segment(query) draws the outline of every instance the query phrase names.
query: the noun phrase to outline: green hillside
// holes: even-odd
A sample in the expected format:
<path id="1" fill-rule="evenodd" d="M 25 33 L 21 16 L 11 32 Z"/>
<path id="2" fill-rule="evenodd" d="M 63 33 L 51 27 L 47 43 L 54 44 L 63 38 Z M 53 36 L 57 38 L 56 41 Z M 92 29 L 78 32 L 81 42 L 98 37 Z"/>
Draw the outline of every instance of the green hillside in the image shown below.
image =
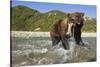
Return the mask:
<path id="1" fill-rule="evenodd" d="M 55 20 L 64 18 L 65 16 L 66 18 L 66 13 L 56 10 L 54 10 L 44 13 L 42 13 L 34 9 L 28 8 L 30 7 L 23 6 L 19 5 L 21 6 L 12 7 L 11 10 L 11 30 L 16 31 L 49 31 L 49 28 L 52 23 L 56 21 Z M 88 32 L 95 32 L 96 30 L 96 21 L 93 20 L 95 19 L 91 20 L 86 20 L 84 24 L 83 31 Z"/>

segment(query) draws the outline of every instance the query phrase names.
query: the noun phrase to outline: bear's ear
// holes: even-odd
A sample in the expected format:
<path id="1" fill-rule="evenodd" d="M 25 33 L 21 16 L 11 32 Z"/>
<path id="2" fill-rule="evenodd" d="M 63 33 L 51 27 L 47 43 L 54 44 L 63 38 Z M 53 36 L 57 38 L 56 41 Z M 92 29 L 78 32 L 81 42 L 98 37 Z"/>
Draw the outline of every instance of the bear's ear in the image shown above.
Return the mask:
<path id="1" fill-rule="evenodd" d="M 67 17 L 71 16 L 70 15 L 70 13 L 67 13 Z"/>

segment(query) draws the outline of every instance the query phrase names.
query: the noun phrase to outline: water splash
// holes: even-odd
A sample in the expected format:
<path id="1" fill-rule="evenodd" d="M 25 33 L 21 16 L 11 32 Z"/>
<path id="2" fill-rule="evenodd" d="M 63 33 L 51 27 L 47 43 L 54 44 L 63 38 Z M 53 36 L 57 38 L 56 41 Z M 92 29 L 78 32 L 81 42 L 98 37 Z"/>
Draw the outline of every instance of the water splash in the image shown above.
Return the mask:
<path id="1" fill-rule="evenodd" d="M 86 44 L 88 45 L 84 47 L 76 45 L 74 41 L 72 40 L 69 41 L 70 48 L 69 50 L 65 50 L 62 46 L 62 44 L 60 43 L 54 47 L 52 47 L 52 43 L 50 39 L 40 38 L 39 39 L 37 38 L 38 39 L 32 38 L 28 38 L 30 39 L 20 40 L 18 38 L 18 41 L 12 41 L 16 43 L 12 44 L 13 45 L 17 46 L 16 47 L 16 50 L 13 50 L 12 53 L 12 57 L 13 65 L 14 67 L 18 66 L 19 67 L 19 66 L 28 65 L 35 65 L 50 64 L 56 64 L 63 63 L 72 62 L 70 63 L 75 62 L 87 61 L 90 60 L 91 58 L 95 58 L 96 57 L 95 55 L 94 46 L 90 45 L 93 43 L 87 41 L 87 43 L 84 39 L 85 43 Z M 91 47 L 91 49 L 88 49 L 88 47 Z"/>

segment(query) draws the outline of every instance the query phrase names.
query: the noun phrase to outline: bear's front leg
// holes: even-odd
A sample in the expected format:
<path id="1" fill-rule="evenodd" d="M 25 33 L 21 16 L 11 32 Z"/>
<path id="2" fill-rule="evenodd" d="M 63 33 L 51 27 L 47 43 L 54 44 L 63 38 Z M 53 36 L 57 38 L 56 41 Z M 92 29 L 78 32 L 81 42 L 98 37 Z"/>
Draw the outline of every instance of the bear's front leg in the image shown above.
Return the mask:
<path id="1" fill-rule="evenodd" d="M 57 45 L 60 41 L 60 38 L 58 37 L 51 37 L 52 41 L 52 46 L 53 46 Z"/>
<path id="2" fill-rule="evenodd" d="M 74 35 L 75 41 L 77 45 L 84 46 L 84 44 L 82 40 L 81 35 L 82 31 L 81 33 L 81 28 L 80 28 L 76 26 L 74 29 Z"/>
<path id="3" fill-rule="evenodd" d="M 66 35 L 64 35 L 61 37 L 62 45 L 64 48 L 64 49 L 68 50 L 69 48 L 68 38 L 66 38 Z"/>

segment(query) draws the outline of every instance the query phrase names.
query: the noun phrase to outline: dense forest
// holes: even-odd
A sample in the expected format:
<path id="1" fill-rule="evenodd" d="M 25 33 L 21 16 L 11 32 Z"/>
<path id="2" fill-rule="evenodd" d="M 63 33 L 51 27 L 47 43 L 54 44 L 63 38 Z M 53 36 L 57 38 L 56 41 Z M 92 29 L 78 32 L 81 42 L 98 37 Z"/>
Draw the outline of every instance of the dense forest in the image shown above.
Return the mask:
<path id="1" fill-rule="evenodd" d="M 20 6 L 11 7 L 11 31 L 45 31 L 43 32 L 48 31 L 49 31 L 49 27 L 50 27 L 52 23 L 59 19 L 61 19 L 67 16 L 65 15 L 68 14 L 61 11 L 55 10 L 53 10 L 48 12 L 42 13 L 37 10 L 29 8 L 29 7 L 18 5 Z M 84 25 L 82 31 L 87 32 L 96 32 L 96 18 L 84 17 L 85 21 L 84 20 Z"/>

